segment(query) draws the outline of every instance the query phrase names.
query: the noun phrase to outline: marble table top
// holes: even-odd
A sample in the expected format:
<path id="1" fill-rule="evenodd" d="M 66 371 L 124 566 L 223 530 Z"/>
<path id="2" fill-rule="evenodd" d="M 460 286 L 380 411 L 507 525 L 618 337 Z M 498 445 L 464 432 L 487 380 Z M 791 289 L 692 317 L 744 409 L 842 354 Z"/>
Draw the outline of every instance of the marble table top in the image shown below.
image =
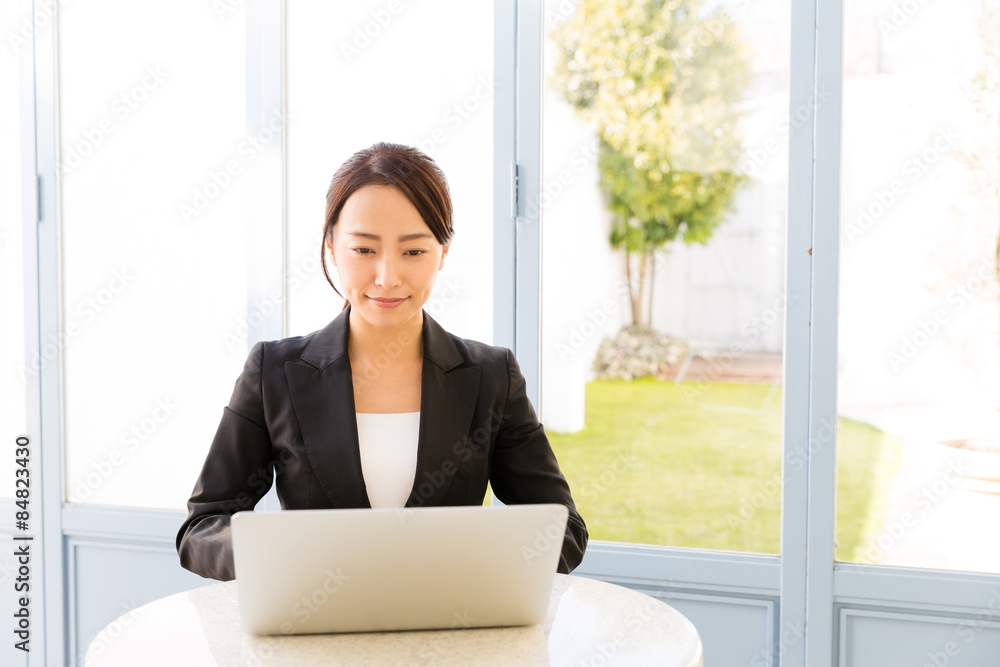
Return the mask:
<path id="1" fill-rule="evenodd" d="M 660 600 L 626 588 L 586 578 L 557 574 L 545 622 L 524 627 L 280 636 L 255 636 L 243 632 L 239 623 L 236 581 L 214 584 L 166 597 L 129 612 L 104 628 L 90 644 L 84 662 L 87 667 L 181 666 L 188 667 L 285 667 L 389 665 L 448 667 L 478 665 L 530 667 L 535 665 L 577 667 L 628 665 L 675 667 L 702 667 L 702 645 L 696 629 L 684 616 Z"/>

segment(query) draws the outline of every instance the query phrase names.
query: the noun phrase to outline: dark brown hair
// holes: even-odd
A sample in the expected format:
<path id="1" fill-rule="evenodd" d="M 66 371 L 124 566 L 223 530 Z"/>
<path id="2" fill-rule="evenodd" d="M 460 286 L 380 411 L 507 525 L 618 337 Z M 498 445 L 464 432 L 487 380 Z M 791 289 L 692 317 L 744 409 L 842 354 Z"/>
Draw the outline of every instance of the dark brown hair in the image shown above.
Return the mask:
<path id="1" fill-rule="evenodd" d="M 453 208 L 445 175 L 431 158 L 417 149 L 399 144 L 380 142 L 357 152 L 341 165 L 332 178 L 326 197 L 327 204 L 321 251 L 322 267 L 328 283 L 342 296 L 333 284 L 326 263 L 326 243 L 332 237 L 333 229 L 347 200 L 355 191 L 367 185 L 387 185 L 397 188 L 415 207 L 439 243 L 447 247 L 454 234 L 453 223 Z M 344 309 L 349 304 L 345 298 Z"/>

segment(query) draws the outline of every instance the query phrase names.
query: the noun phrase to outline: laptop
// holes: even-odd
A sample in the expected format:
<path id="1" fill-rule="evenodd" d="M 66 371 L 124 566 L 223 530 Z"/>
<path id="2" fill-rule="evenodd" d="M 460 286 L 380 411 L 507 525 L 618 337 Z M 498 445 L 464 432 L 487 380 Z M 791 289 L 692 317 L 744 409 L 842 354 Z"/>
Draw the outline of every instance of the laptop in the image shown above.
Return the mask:
<path id="1" fill-rule="evenodd" d="M 231 521 L 238 603 L 242 630 L 260 635 L 385 631 L 531 625 L 545 620 L 569 511 L 561 504 L 329 510 L 287 510 L 269 513 L 237 512 Z"/>

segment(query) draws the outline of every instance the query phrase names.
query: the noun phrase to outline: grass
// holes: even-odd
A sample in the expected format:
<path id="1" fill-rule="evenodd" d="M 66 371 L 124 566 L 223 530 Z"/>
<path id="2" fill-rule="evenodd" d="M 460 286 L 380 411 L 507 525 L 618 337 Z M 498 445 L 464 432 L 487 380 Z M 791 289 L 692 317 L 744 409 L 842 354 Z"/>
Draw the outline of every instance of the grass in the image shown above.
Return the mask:
<path id="1" fill-rule="evenodd" d="M 845 422 L 850 428 L 838 462 L 837 559 L 842 561 L 873 562 L 866 555 L 883 528 L 889 509 L 890 482 L 898 472 L 903 441 L 899 437 L 889 435 L 869 425 L 841 419 L 841 430 L 843 434 Z"/>
<path id="2" fill-rule="evenodd" d="M 770 385 L 726 383 L 675 383 L 647 378 L 633 381 L 595 380 L 586 386 L 586 428 L 574 434 L 547 433 L 593 539 L 750 552 L 778 553 L 780 542 L 781 473 L 781 391 Z M 886 508 L 877 503 L 880 483 L 872 477 L 893 475 L 892 457 L 900 442 L 864 424 L 840 418 L 838 433 L 838 558 L 851 559 L 874 525 L 880 527 Z"/>

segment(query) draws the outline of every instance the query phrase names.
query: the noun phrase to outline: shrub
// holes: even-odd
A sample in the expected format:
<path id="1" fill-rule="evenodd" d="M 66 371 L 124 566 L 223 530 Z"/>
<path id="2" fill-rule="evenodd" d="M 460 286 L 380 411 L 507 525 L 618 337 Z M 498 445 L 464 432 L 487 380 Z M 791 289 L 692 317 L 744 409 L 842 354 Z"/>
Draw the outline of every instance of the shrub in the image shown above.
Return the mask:
<path id="1" fill-rule="evenodd" d="M 688 354 L 688 347 L 684 342 L 649 328 L 630 326 L 622 329 L 614 337 L 605 337 L 598 350 L 594 363 L 594 369 L 599 379 L 620 379 L 629 380 L 642 377 L 650 376 L 662 379 L 673 376 L 672 367 L 676 367 Z"/>

